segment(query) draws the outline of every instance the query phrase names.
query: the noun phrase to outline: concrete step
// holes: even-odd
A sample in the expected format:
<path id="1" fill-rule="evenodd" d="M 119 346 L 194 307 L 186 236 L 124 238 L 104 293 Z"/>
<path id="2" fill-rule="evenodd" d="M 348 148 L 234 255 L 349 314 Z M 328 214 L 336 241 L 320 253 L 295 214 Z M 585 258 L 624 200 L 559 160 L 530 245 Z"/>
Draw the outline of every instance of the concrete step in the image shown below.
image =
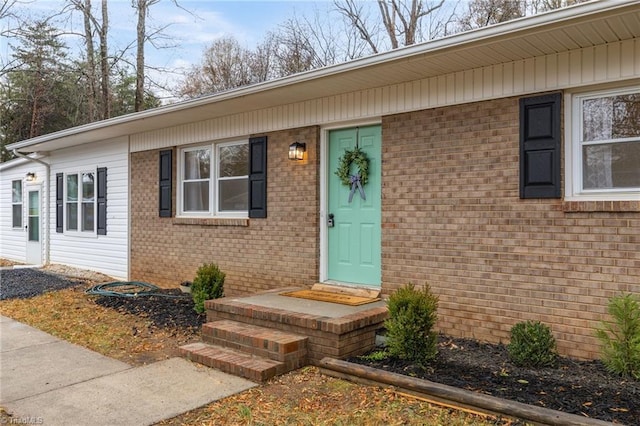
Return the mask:
<path id="1" fill-rule="evenodd" d="M 284 363 L 240 352 L 235 350 L 201 342 L 197 342 L 180 347 L 181 354 L 191 361 L 257 382 L 264 382 L 277 375 L 285 374 L 287 370 Z"/>
<path id="2" fill-rule="evenodd" d="M 203 342 L 237 350 L 254 355 L 285 363 L 289 369 L 294 370 L 307 364 L 307 337 L 269 328 L 228 320 L 219 320 L 203 324 L 201 334 Z"/>

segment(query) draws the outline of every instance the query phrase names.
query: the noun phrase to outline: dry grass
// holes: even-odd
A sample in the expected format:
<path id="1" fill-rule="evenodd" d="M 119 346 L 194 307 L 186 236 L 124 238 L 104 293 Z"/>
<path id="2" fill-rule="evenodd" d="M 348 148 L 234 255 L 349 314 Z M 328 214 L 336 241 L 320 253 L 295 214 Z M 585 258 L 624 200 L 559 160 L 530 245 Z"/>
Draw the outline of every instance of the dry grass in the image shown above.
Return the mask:
<path id="1" fill-rule="evenodd" d="M 164 426 L 193 425 L 213 426 L 222 425 L 460 425 L 506 425 L 510 422 L 471 414 L 460 411 L 441 408 L 413 398 L 400 395 L 390 389 L 383 389 L 355 384 L 323 375 L 314 367 L 308 367 L 274 379 L 267 384 L 221 400 L 202 408 L 159 423 Z"/>
<path id="2" fill-rule="evenodd" d="M 160 329 L 153 326 L 151 322 L 142 317 L 124 314 L 96 304 L 93 298 L 83 292 L 88 285 L 48 293 L 29 299 L 15 299 L 0 301 L 0 314 L 10 317 L 68 341 L 88 348 L 107 356 L 135 365 L 142 364 L 168 358 L 177 354 L 177 348 L 186 342 L 195 340 L 198 336 L 173 329 Z"/>
<path id="3" fill-rule="evenodd" d="M 511 422 L 468 414 L 460 411 L 436 407 L 426 402 L 400 395 L 391 390 L 359 385 L 320 374 L 316 368 L 308 367 L 275 379 L 266 384 L 210 404 L 159 424 L 164 425 L 394 425 L 503 425 Z M 0 301 L 0 314 L 10 317 L 61 338 L 108 356 L 134 365 L 138 365 L 175 356 L 180 345 L 199 338 L 192 333 L 174 329 L 159 329 L 144 317 L 119 312 L 96 304 L 93 298 L 83 294 L 87 285 L 44 294 L 30 299 Z M 0 421 L 9 422 L 10 418 L 1 413 Z"/>

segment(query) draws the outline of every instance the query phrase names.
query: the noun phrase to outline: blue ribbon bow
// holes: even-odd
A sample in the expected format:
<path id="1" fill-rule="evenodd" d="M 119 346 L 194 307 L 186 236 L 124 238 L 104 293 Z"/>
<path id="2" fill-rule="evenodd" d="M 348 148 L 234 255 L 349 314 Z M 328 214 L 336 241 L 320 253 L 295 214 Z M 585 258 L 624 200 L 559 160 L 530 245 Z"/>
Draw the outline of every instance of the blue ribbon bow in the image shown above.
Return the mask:
<path id="1" fill-rule="evenodd" d="M 350 175 L 350 180 L 351 188 L 349 196 L 349 203 L 351 203 L 356 190 L 358 190 L 362 199 L 366 201 L 366 196 L 360 180 L 361 179 L 359 174 L 355 174 L 357 175 Z"/>

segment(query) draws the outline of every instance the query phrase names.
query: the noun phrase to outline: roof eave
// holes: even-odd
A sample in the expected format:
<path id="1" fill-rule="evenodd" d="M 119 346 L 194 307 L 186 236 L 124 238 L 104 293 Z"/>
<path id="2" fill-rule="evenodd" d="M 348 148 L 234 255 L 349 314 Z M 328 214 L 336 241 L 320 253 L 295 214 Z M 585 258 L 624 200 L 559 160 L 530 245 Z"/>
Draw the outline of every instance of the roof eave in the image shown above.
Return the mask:
<path id="1" fill-rule="evenodd" d="M 543 28 L 556 28 L 569 20 L 576 21 L 587 19 L 594 15 L 602 15 L 613 12 L 621 8 L 639 4 L 640 0 L 596 0 L 591 2 L 583 3 L 537 15 L 457 34 L 420 44 L 409 46 L 347 62 L 231 90 L 156 108 L 79 126 L 7 145 L 8 150 L 21 150 L 38 145 L 37 149 L 42 151 L 45 143 L 110 128 L 114 129 L 114 134 L 106 137 L 115 137 L 135 133 L 127 130 L 128 125 L 188 110 L 251 96 L 274 90 L 303 84 L 377 65 L 383 65 L 391 62 L 407 60 L 416 57 L 444 52 L 448 50 L 485 43 L 490 40 L 496 41 L 539 31 Z M 121 134 L 116 130 L 122 126 Z"/>

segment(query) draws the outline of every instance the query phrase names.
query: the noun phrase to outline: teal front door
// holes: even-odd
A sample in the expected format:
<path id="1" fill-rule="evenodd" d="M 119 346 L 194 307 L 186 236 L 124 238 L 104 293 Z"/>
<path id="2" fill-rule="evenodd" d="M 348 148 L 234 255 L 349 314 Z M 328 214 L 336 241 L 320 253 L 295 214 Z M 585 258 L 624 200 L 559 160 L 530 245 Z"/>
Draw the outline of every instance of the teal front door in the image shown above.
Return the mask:
<path id="1" fill-rule="evenodd" d="M 330 131 L 329 136 L 328 211 L 328 257 L 327 278 L 332 281 L 362 285 L 381 286 L 381 126 L 370 126 Z M 368 182 L 362 188 L 362 193 L 357 186 L 353 192 L 351 186 L 344 185 L 336 174 L 345 151 L 355 148 L 357 144 L 368 156 Z M 358 173 L 358 167 L 354 161 L 351 165 L 350 174 L 354 175 Z"/>

